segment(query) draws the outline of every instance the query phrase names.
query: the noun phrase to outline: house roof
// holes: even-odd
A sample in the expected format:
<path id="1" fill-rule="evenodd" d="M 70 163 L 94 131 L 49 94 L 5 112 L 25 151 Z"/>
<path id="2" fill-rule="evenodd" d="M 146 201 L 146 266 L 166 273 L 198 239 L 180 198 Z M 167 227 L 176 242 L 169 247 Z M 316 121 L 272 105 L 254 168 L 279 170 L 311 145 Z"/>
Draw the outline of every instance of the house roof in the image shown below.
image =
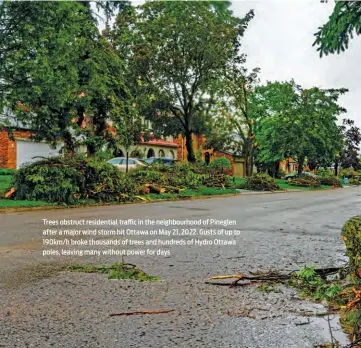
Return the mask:
<path id="1" fill-rule="evenodd" d="M 179 146 L 179 145 L 170 141 L 162 139 L 155 139 L 151 140 L 145 141 L 140 142 L 140 145 L 149 145 L 160 146 L 169 147 L 178 148 Z"/>
<path id="2" fill-rule="evenodd" d="M 145 141 L 142 135 L 142 138 L 139 144 L 140 145 L 160 146 L 167 147 L 177 148 L 180 146 L 179 145 L 173 142 L 166 140 L 162 139 L 158 139 L 152 138 L 148 140 Z M 108 129 L 113 135 L 116 134 L 116 131 L 114 127 L 111 126 L 113 125 L 108 125 Z M 151 133 L 150 136 L 153 136 L 153 133 Z"/>

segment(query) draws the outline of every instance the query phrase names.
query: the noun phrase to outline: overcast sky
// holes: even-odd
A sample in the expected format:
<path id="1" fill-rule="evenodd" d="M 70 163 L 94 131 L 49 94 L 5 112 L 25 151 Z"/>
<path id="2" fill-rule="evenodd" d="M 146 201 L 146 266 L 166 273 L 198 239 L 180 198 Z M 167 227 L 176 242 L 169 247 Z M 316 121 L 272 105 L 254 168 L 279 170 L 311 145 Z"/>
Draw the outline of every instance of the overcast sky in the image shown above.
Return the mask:
<path id="1" fill-rule="evenodd" d="M 335 54 L 330 56 L 319 57 L 316 47 L 312 47 L 314 40 L 314 34 L 321 25 L 326 22 L 331 13 L 335 3 L 331 0 L 326 4 L 316 0 L 269 0 L 245 1 L 233 1 L 232 6 L 235 15 L 242 17 L 251 9 L 255 9 L 255 17 L 251 22 L 249 28 L 245 33 L 243 50 L 248 56 L 247 67 L 261 67 L 261 82 L 272 81 L 284 81 L 294 78 L 296 82 L 306 88 L 316 86 L 326 88 L 346 88 L 350 90 L 339 102 L 348 110 L 347 117 L 355 120 L 356 124 L 361 128 L 361 115 L 359 111 L 361 103 L 361 37 L 356 37 L 350 44 L 349 49 L 339 55 Z M 132 1 L 138 5 L 143 1 Z"/>
<path id="2" fill-rule="evenodd" d="M 334 6 L 334 2 L 330 0 L 328 4 L 324 4 L 317 0 L 310 1 L 304 0 L 263 0 L 259 1 L 233 1 L 233 10 L 236 16 L 242 16 L 250 9 L 255 9 L 255 17 L 251 22 L 248 30 L 245 34 L 243 50 L 248 54 L 248 68 L 260 67 L 262 82 L 278 80 L 289 80 L 293 77 L 297 83 L 307 88 L 314 86 L 329 88 L 337 88 L 344 87 L 350 90 L 339 102 L 348 110 L 347 117 L 354 119 L 357 125 L 361 128 L 361 113 L 359 112 L 361 103 L 361 37 L 357 37 L 351 42 L 348 50 L 340 54 L 331 55 L 320 58 L 316 48 L 312 46 L 314 39 L 314 34 L 321 25 L 326 22 Z"/>

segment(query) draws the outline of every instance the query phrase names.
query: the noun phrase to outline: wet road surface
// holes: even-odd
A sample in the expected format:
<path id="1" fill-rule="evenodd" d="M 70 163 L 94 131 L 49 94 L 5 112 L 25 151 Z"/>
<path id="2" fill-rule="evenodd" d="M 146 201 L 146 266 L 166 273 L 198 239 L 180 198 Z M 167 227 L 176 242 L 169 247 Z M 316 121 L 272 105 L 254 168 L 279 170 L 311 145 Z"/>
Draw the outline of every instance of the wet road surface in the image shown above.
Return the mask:
<path id="1" fill-rule="evenodd" d="M 283 271 L 299 269 L 306 265 L 321 267 L 340 265 L 344 260 L 344 245 L 340 236 L 341 227 L 349 217 L 360 214 L 361 191 L 358 187 L 337 190 L 258 195 L 250 195 L 177 202 L 169 202 L 47 211 L 0 214 L 0 346 L 9 347 L 120 348 L 135 347 L 229 347 L 246 348 L 287 347 L 308 348 L 329 342 L 328 328 L 317 318 L 309 317 L 313 313 L 325 311 L 323 307 L 300 299 L 296 291 L 282 287 L 281 292 L 267 293 L 257 291 L 255 286 L 232 288 L 205 284 L 205 280 L 211 276 L 273 268 Z M 236 245 L 194 245 L 161 247 L 170 251 L 170 256 L 127 256 L 124 261 L 136 264 L 149 274 L 162 277 L 162 282 L 142 283 L 131 281 L 107 280 L 104 275 L 96 274 L 70 273 L 64 270 L 67 265 L 76 263 L 107 264 L 122 260 L 120 256 L 81 257 L 42 257 L 42 243 L 43 217 L 50 220 L 71 219 L 142 219 L 237 220 L 236 226 L 216 227 L 225 230 L 239 229 L 239 235 L 221 238 L 235 241 Z M 109 317 L 109 313 L 154 309 L 175 309 L 173 313 L 145 316 Z M 132 236 L 137 240 L 147 240 L 149 236 Z M 204 236 L 201 240 L 214 240 L 215 236 Z M 185 242 L 193 237 L 184 235 Z"/>

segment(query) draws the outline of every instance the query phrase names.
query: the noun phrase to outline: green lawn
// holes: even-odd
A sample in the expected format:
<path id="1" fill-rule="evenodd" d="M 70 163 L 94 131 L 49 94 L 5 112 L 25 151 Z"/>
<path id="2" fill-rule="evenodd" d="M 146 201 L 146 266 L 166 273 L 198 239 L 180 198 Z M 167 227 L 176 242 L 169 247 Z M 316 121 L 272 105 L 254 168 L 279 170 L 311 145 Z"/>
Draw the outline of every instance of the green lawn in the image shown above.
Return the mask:
<path id="1" fill-rule="evenodd" d="M 163 199 L 190 198 L 203 196 L 218 195 L 231 194 L 235 194 L 239 192 L 235 189 L 227 188 L 226 189 L 207 187 L 200 187 L 200 189 L 196 191 L 197 190 L 191 190 L 187 189 L 183 191 L 182 190 L 179 194 L 173 193 L 152 194 L 148 194 L 142 197 L 147 198 L 150 200 Z"/>
<path id="2" fill-rule="evenodd" d="M 292 186 L 285 180 L 280 179 L 276 179 L 276 183 L 283 189 L 290 189 L 309 190 L 317 190 L 324 189 L 328 189 L 332 188 L 329 186 L 323 185 L 322 184 L 320 188 L 312 188 L 296 186 Z M 239 184 L 244 183 L 245 179 L 246 178 L 236 178 L 235 180 L 236 184 Z"/>
<path id="3" fill-rule="evenodd" d="M 0 199 L 0 209 L 7 208 L 17 208 L 28 207 L 32 207 L 49 206 L 54 204 L 46 202 L 40 201 L 36 201 L 18 200 L 4 199 Z"/>
<path id="4" fill-rule="evenodd" d="M 0 199 L 0 209 L 9 208 L 16 208 L 31 207 L 48 206 L 53 204 L 42 201 L 34 201 L 20 200 L 4 199 Z M 11 187 L 11 184 L 13 179 L 13 175 L 0 175 L 0 197 L 4 197 L 4 196 L 8 191 Z"/>
<path id="5" fill-rule="evenodd" d="M 0 190 L 2 191 L 6 191 L 10 189 L 11 185 L 11 184 L 13 177 L 12 175 L 0 175 Z"/>

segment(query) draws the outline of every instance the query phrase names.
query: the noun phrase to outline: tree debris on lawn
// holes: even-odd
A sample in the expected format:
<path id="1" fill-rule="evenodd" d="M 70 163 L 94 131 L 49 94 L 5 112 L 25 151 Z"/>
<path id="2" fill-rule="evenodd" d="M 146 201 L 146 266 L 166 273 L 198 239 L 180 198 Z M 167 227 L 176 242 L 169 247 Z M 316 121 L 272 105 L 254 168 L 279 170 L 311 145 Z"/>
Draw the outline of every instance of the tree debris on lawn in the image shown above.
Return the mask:
<path id="1" fill-rule="evenodd" d="M 112 317 L 115 316 L 122 316 L 141 315 L 146 315 L 161 314 L 170 313 L 176 311 L 174 310 L 149 310 L 145 311 L 140 311 L 130 312 L 112 313 L 108 315 Z"/>

